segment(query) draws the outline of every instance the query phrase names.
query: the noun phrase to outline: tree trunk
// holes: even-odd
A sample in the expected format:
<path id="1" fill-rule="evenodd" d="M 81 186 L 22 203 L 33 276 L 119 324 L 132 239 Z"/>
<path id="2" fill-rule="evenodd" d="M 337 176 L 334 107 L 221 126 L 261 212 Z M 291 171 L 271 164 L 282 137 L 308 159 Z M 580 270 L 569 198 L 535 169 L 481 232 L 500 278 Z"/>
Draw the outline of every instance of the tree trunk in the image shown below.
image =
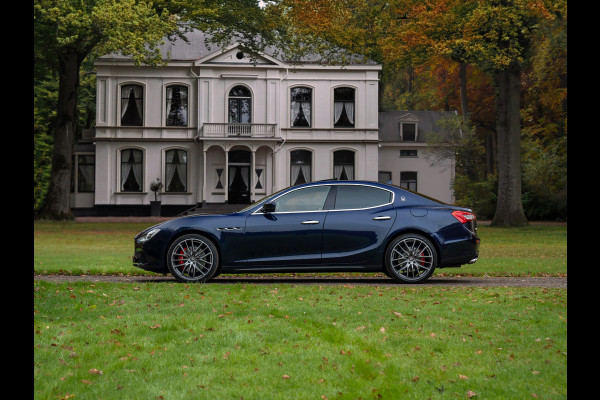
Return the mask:
<path id="1" fill-rule="evenodd" d="M 459 64 L 459 76 L 460 98 L 461 106 L 463 123 L 467 123 L 468 114 L 469 114 L 467 98 L 467 84 L 466 63 L 461 61 Z"/>
<path id="2" fill-rule="evenodd" d="M 79 69 L 83 59 L 78 52 L 72 49 L 65 49 L 59 55 L 59 89 L 57 109 L 57 121 L 54 133 L 52 165 L 49 187 L 47 196 L 40 214 L 41 218 L 62 220 L 73 218 L 70 206 L 70 186 L 72 162 L 72 153 L 75 131 L 75 123 L 79 83 Z"/>
<path id="3" fill-rule="evenodd" d="M 521 226 L 529 224 L 523 212 L 521 186 L 521 159 L 520 126 L 520 67 L 514 63 L 506 69 L 496 72 L 497 93 L 496 98 L 496 117 L 498 148 L 497 158 L 498 170 L 498 196 L 496 212 L 491 224 L 498 226 Z"/>

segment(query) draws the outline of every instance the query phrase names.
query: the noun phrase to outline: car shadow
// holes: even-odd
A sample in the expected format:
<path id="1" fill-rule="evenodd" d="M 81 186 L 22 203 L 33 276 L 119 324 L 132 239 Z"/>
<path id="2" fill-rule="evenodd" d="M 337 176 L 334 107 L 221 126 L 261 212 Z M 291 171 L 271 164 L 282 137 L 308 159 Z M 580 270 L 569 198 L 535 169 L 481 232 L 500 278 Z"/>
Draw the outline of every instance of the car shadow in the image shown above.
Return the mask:
<path id="1" fill-rule="evenodd" d="M 203 284 L 245 284 L 268 285 L 278 284 L 301 285 L 366 285 L 405 286 L 409 287 L 420 286 L 463 286 L 472 283 L 471 279 L 463 277 L 458 278 L 452 277 L 433 277 L 422 283 L 414 284 L 397 282 L 389 277 L 337 277 L 333 276 L 321 277 L 300 277 L 296 276 L 282 277 L 270 277 L 258 276 L 254 277 L 242 276 L 220 276 L 210 280 Z M 176 279 L 169 275 L 165 276 L 147 277 L 139 277 L 135 282 L 146 283 L 179 283 Z"/>

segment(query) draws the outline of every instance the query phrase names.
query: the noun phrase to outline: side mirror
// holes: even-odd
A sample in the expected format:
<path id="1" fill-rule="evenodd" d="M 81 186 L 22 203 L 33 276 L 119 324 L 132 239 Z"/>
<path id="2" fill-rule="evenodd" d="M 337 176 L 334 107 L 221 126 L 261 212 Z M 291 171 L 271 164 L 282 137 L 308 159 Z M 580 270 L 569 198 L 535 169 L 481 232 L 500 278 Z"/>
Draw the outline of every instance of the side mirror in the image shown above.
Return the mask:
<path id="1" fill-rule="evenodd" d="M 273 203 L 265 203 L 262 207 L 261 209 L 263 213 L 271 213 L 275 211 L 276 207 L 277 206 Z"/>

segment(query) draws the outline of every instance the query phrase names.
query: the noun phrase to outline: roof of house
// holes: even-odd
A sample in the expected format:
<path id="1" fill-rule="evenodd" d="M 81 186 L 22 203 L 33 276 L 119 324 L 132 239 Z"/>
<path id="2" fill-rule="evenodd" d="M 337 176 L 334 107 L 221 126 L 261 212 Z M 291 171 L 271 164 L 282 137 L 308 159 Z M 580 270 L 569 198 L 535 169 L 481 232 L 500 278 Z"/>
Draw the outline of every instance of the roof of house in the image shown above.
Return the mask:
<path id="1" fill-rule="evenodd" d="M 442 118 L 457 115 L 456 111 L 428 111 L 406 110 L 401 110 L 397 111 L 389 111 L 379 112 L 378 118 L 379 124 L 379 139 L 384 142 L 396 142 L 400 141 L 399 130 L 399 126 L 401 122 L 417 123 L 417 142 L 421 143 L 425 142 L 429 133 L 438 131 L 439 127 L 437 124 Z"/>
<path id="2" fill-rule="evenodd" d="M 187 42 L 179 37 L 174 37 L 170 40 L 164 37 L 164 44 L 158 47 L 162 54 L 164 60 L 179 61 L 194 61 L 202 59 L 212 54 L 216 55 L 227 50 L 230 50 L 234 45 L 224 48 L 209 42 L 211 35 L 196 29 L 184 33 Z M 274 47 L 266 47 L 262 53 L 268 56 L 285 63 L 289 63 L 292 61 L 284 58 L 282 52 Z M 359 55 L 352 55 L 349 60 L 348 65 L 378 65 L 378 63 Z M 316 54 L 304 56 L 295 62 L 302 64 L 318 64 L 322 63 L 322 58 Z M 126 56 L 116 53 L 113 53 L 100 57 L 101 60 L 129 60 L 130 56 Z"/>

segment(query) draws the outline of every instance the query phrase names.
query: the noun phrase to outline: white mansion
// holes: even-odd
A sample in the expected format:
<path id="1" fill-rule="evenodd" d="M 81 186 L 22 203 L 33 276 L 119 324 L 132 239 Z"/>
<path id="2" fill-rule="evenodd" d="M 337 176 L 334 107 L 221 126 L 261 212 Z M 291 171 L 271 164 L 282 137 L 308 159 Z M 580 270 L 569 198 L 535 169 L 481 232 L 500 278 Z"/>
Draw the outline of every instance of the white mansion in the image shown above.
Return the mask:
<path id="1" fill-rule="evenodd" d="M 450 184 L 454 176 L 453 160 L 443 167 L 431 167 L 424 156 L 424 136 L 440 113 L 432 112 L 378 112 L 378 76 L 382 66 L 372 62 L 355 63 L 342 67 L 306 60 L 295 66 L 266 53 L 252 61 L 236 44 L 224 49 L 207 49 L 202 32 L 195 31 L 187 35 L 189 43 L 180 40 L 164 45 L 162 51 L 169 64 L 163 68 L 137 67 L 126 57 L 111 55 L 96 60 L 97 80 L 96 127 L 74 148 L 73 185 L 71 203 L 75 215 L 148 215 L 150 202 L 156 198 L 149 185 L 158 178 L 164 184 L 157 197 L 162 203 L 163 215 L 173 215 L 197 205 L 216 203 L 242 204 L 251 202 L 291 185 L 330 178 L 382 181 L 406 187 L 446 202 L 454 201 Z"/>

